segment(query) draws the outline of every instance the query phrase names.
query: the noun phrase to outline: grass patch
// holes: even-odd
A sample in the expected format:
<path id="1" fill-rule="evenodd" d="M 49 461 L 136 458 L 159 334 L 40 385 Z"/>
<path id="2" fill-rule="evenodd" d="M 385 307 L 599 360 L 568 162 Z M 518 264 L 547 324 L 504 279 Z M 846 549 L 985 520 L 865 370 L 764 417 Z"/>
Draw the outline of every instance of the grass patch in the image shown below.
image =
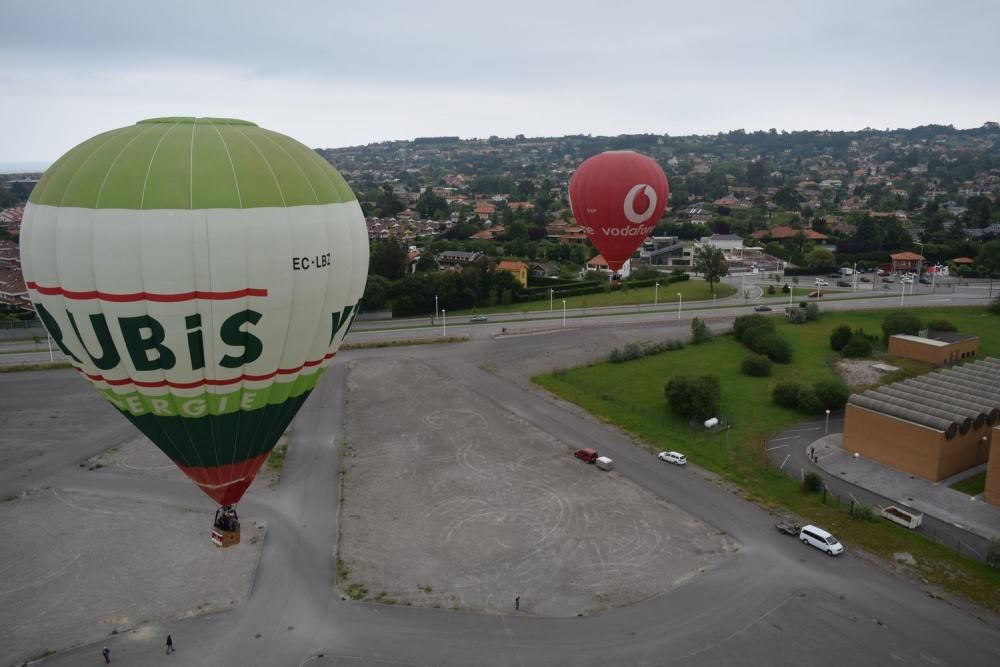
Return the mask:
<path id="1" fill-rule="evenodd" d="M 362 584 L 355 583 L 347 586 L 345 591 L 348 597 L 355 601 L 364 599 L 368 593 L 368 589 Z"/>
<path id="2" fill-rule="evenodd" d="M 801 413 L 774 405 L 770 393 L 778 382 L 831 379 L 836 377 L 830 364 L 838 356 L 829 348 L 829 335 L 841 323 L 880 335 L 882 320 L 889 310 L 829 313 L 816 322 L 794 325 L 779 321 L 777 330 L 793 344 L 794 358 L 791 364 L 774 364 L 771 377 L 750 377 L 739 372 L 747 349 L 728 334 L 703 345 L 643 358 L 641 362 L 601 363 L 532 378 L 534 382 L 562 398 L 580 405 L 596 416 L 637 437 L 653 450 L 682 450 L 691 461 L 717 473 L 746 490 L 743 497 L 766 507 L 788 511 L 826 527 L 843 539 L 892 562 L 894 553 L 908 552 L 917 560 L 913 572 L 923 578 L 994 611 L 1000 611 L 1000 571 L 963 557 L 915 533 L 883 521 L 850 516 L 846 508 L 824 504 L 821 495 L 803 493 L 799 483 L 769 465 L 763 445 L 768 436 L 803 420 Z M 669 411 L 664 396 L 664 386 L 673 376 L 700 376 L 708 369 L 722 380 L 721 417 L 729 418 L 732 428 L 708 435 L 703 428 L 692 428 Z M 980 357 L 1000 355 L 1000 319 L 981 308 L 920 309 L 924 321 L 941 316 L 954 322 L 960 331 L 980 335 Z M 918 367 L 901 364 L 903 373 L 919 373 Z"/>
<path id="3" fill-rule="evenodd" d="M 955 483 L 949 487 L 968 496 L 975 496 L 984 493 L 987 473 L 985 471 L 978 474 Z"/>
<path id="4" fill-rule="evenodd" d="M 421 345 L 465 342 L 469 340 L 469 336 L 448 336 L 422 339 L 406 340 L 395 340 L 377 341 L 361 343 L 345 343 L 340 346 L 340 350 L 395 347 Z"/>
<path id="5" fill-rule="evenodd" d="M 661 284 L 657 292 L 655 286 L 627 289 L 622 289 L 594 294 L 571 296 L 565 298 L 567 309 L 579 309 L 612 306 L 633 306 L 647 308 L 652 307 L 655 300 L 661 308 L 678 303 L 678 292 L 682 295 L 683 302 L 713 300 L 707 283 L 700 280 L 689 280 L 670 284 Z M 448 311 L 449 318 L 477 314 L 534 312 L 550 310 L 550 299 L 541 300 L 475 309 Z M 715 284 L 715 297 L 722 298 L 733 294 L 738 290 L 726 284 Z M 552 301 L 552 309 L 554 313 L 561 313 L 563 298 L 559 296 L 560 288 L 555 287 Z"/>
<path id="6" fill-rule="evenodd" d="M 277 474 L 282 472 L 285 462 L 288 446 L 287 442 L 273 448 L 270 453 L 267 460 L 266 465 L 267 470 Z"/>

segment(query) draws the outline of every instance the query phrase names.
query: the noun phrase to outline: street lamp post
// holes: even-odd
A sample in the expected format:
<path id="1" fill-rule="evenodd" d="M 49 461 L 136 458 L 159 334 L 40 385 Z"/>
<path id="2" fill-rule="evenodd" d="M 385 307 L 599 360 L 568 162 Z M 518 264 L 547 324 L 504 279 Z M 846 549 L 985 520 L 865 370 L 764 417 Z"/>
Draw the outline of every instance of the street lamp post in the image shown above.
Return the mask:
<path id="1" fill-rule="evenodd" d="M 793 285 L 789 285 L 789 307 L 792 307 L 793 303 L 794 293 L 794 287 Z"/>
<path id="2" fill-rule="evenodd" d="M 566 324 L 566 301 L 564 298 L 562 301 L 562 327 L 565 328 Z"/>
<path id="3" fill-rule="evenodd" d="M 658 291 L 659 283 L 655 281 L 654 286 L 654 305 L 655 307 L 658 303 Z"/>
<path id="4" fill-rule="evenodd" d="M 920 247 L 920 255 L 921 259 L 917 261 L 917 268 L 916 275 L 917 280 L 918 282 L 922 274 L 923 260 L 923 251 L 924 243 L 920 242 L 913 242 Z M 912 288 L 911 289 L 911 295 L 912 293 Z"/>
<path id="5" fill-rule="evenodd" d="M 681 319 L 682 307 L 682 293 L 677 293 L 678 299 L 678 310 L 677 319 Z"/>
<path id="6" fill-rule="evenodd" d="M 550 287 L 550 314 L 553 310 L 553 305 L 554 289 Z"/>
<path id="7" fill-rule="evenodd" d="M 438 313 L 439 311 L 438 304 L 438 296 L 436 293 L 435 298 L 435 321 L 438 317 Z"/>
<path id="8" fill-rule="evenodd" d="M 829 424 L 830 410 L 826 409 L 825 413 L 826 415 L 825 434 L 828 434 Z"/>
<path id="9" fill-rule="evenodd" d="M 445 336 L 447 335 L 447 329 L 446 310 L 442 309 L 441 313 L 442 313 L 443 330 L 442 335 Z"/>

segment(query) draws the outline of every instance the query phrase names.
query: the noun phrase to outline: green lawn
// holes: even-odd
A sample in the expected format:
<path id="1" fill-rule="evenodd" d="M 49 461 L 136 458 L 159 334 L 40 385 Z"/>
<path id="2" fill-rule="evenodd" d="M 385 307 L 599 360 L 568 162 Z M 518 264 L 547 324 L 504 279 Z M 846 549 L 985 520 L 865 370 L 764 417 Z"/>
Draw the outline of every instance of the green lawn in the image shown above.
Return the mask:
<path id="1" fill-rule="evenodd" d="M 782 508 L 823 525 L 850 542 L 890 559 L 895 551 L 910 551 L 918 561 L 918 574 L 994 610 L 1000 610 L 1000 571 L 969 561 L 917 535 L 883 522 L 868 522 L 851 518 L 846 512 L 822 505 L 816 496 L 802 494 L 797 483 L 766 464 L 764 442 L 769 435 L 805 419 L 801 414 L 772 404 L 769 393 L 776 383 L 787 380 L 806 381 L 836 377 L 829 364 L 835 357 L 828 344 L 830 332 L 841 323 L 880 335 L 880 323 L 888 311 L 830 313 L 816 322 L 797 325 L 780 322 L 778 328 L 792 343 L 796 354 L 793 365 L 775 365 L 771 378 L 753 378 L 740 373 L 740 362 L 749 352 L 729 335 L 704 344 L 620 364 L 602 363 L 533 378 L 535 382 L 644 441 L 654 451 L 674 449 L 684 452 L 690 460 L 740 485 L 748 498 L 769 506 Z M 702 428 L 693 428 L 669 412 L 664 397 L 664 385 L 673 376 L 712 373 L 720 377 L 722 386 L 721 416 L 731 419 L 732 430 L 707 436 Z M 919 310 L 922 319 L 947 318 L 961 330 L 980 335 L 980 357 L 1000 355 L 1000 319 L 981 308 Z M 924 365 L 888 358 L 902 369 L 886 379 L 890 381 L 927 370 Z"/>
<path id="2" fill-rule="evenodd" d="M 975 496 L 985 492 L 986 471 L 955 483 L 949 487 L 969 496 Z"/>
<path id="3" fill-rule="evenodd" d="M 713 297 L 709 290 L 707 283 L 699 280 L 689 280 L 676 283 L 660 285 L 657 296 L 655 287 L 621 289 L 602 293 L 565 297 L 566 309 L 593 308 L 607 306 L 633 306 L 652 307 L 655 299 L 659 306 L 677 305 L 679 300 L 677 294 L 682 294 L 683 306 L 689 302 L 704 301 L 711 301 Z M 477 313 L 511 313 L 548 311 L 550 307 L 550 299 L 544 300 L 458 311 L 453 311 L 456 316 Z M 721 298 L 733 294 L 736 290 L 726 284 L 716 284 L 714 290 L 716 297 Z M 563 300 L 559 293 L 559 288 L 554 288 L 552 307 L 554 313 L 561 313 Z"/>

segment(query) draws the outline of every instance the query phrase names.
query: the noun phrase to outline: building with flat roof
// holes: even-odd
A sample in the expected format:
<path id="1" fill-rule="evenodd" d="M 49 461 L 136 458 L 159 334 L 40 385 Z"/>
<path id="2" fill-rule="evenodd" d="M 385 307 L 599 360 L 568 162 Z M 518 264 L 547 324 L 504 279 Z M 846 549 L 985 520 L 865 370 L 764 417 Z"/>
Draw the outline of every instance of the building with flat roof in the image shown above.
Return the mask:
<path id="1" fill-rule="evenodd" d="M 890 354 L 904 358 L 925 362 L 938 366 L 966 361 L 975 357 L 978 353 L 979 341 L 978 336 L 956 332 L 930 330 L 919 336 L 900 334 L 890 336 L 888 350 Z"/>

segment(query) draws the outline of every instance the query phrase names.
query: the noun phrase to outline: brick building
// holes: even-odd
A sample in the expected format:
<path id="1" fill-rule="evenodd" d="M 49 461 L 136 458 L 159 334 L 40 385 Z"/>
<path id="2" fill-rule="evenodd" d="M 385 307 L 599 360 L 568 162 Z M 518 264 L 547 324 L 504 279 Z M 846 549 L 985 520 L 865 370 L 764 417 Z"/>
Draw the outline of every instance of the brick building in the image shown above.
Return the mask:
<path id="1" fill-rule="evenodd" d="M 932 481 L 939 481 L 990 459 L 991 446 L 1000 430 L 995 428 L 1000 422 L 1000 359 L 987 359 L 937 371 L 851 396 L 846 409 L 843 443 L 846 450 Z M 999 504 L 997 475 L 1000 471 L 1000 444 L 997 444 L 986 485 L 993 490 L 986 499 Z"/>

